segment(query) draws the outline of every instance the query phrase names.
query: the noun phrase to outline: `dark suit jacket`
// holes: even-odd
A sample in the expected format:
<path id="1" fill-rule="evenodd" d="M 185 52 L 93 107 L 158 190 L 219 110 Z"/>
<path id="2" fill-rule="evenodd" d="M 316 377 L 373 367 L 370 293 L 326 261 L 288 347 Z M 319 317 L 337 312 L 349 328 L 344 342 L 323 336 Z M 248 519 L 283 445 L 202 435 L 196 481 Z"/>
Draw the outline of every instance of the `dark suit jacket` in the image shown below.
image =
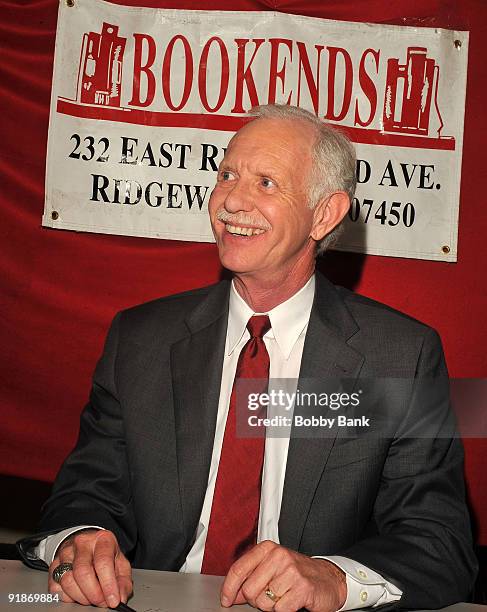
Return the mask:
<path id="1" fill-rule="evenodd" d="M 376 377 L 418 378 L 435 377 L 440 390 L 433 401 L 425 401 L 413 390 L 390 436 L 331 437 L 307 439 L 291 437 L 279 524 L 280 544 L 309 555 L 344 555 L 376 570 L 404 590 L 401 606 L 435 608 L 468 598 L 477 566 L 472 551 L 469 521 L 464 499 L 463 456 L 460 440 L 452 438 L 454 431 L 445 384 L 446 373 L 440 341 L 434 330 L 388 307 L 330 284 L 323 276 L 317 275 L 316 293 L 302 357 L 300 380 L 343 377 L 354 380 Z M 43 513 L 40 535 L 75 525 L 92 524 L 112 530 L 136 567 L 178 571 L 192 545 L 206 489 L 217 412 L 228 311 L 229 282 L 223 283 L 147 303 L 117 314 L 109 333 L 103 355 L 96 368 L 90 400 L 82 415 L 78 444 L 62 467 Z M 438 436 L 416 437 L 417 423 L 432 423 Z"/>

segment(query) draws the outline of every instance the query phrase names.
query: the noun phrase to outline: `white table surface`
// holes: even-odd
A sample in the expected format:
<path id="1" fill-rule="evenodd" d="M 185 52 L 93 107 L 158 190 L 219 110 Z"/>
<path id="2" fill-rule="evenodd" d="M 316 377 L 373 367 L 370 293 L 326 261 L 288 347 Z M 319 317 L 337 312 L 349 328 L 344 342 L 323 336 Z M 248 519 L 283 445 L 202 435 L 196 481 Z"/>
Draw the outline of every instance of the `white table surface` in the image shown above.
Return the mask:
<path id="1" fill-rule="evenodd" d="M 133 573 L 134 583 L 134 595 L 127 604 L 138 612 L 219 612 L 230 609 L 220 607 L 219 594 L 223 578 L 219 577 L 195 574 L 188 574 L 134 569 Z M 46 610 L 57 610 L 57 612 L 79 612 L 92 610 L 92 607 L 82 607 L 76 604 L 8 603 L 8 593 L 47 593 L 47 573 L 29 568 L 18 561 L 0 560 L 0 612 L 42 612 Z M 255 610 L 250 605 L 232 606 L 231 610 L 240 611 Z"/>
<path id="2" fill-rule="evenodd" d="M 221 607 L 219 603 L 219 592 L 223 578 L 196 574 L 185 574 L 147 570 L 133 570 L 135 595 L 127 603 L 138 612 L 219 612 L 230 609 Z M 94 609 L 90 607 L 82 607 L 76 604 L 8 603 L 8 593 L 47 593 L 47 573 L 28 568 L 18 561 L 0 560 L 0 612 L 43 612 L 47 610 L 57 610 L 57 612 L 77 612 Z M 487 606 L 460 603 L 443 609 L 449 612 L 487 612 Z M 250 605 L 233 606 L 230 610 L 241 611 L 255 610 Z"/>

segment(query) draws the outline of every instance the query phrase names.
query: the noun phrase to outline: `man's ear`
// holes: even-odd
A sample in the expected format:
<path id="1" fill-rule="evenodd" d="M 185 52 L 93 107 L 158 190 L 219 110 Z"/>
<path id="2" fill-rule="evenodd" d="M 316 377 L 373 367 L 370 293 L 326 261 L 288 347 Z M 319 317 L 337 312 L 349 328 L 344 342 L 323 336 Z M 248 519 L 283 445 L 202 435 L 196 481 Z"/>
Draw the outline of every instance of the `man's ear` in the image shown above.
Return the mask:
<path id="1" fill-rule="evenodd" d="M 349 210 L 350 204 L 350 199 L 347 193 L 343 191 L 338 191 L 329 196 L 320 200 L 313 210 L 313 226 L 310 235 L 315 241 L 319 241 L 332 231 L 342 220 Z"/>

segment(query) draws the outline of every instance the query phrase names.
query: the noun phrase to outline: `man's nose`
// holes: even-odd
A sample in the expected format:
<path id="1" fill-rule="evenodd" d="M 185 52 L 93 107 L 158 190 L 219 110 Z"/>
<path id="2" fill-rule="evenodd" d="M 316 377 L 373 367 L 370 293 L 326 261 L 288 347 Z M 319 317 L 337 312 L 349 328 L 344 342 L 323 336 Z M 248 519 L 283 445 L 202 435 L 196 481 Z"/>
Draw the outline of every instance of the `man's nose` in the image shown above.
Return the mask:
<path id="1" fill-rule="evenodd" d="M 232 188 L 227 193 L 224 204 L 225 208 L 228 212 L 235 213 L 242 211 L 248 212 L 254 208 L 253 199 L 251 195 L 249 187 L 242 180 L 238 180 Z"/>

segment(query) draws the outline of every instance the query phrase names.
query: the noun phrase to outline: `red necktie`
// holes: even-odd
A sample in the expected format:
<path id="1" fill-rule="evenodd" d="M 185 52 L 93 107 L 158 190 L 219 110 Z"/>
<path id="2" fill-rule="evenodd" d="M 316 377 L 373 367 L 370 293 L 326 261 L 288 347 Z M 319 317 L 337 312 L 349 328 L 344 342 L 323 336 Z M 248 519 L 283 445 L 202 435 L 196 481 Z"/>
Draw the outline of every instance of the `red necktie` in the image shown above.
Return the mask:
<path id="1" fill-rule="evenodd" d="M 236 436 L 236 380 L 241 378 L 264 379 L 268 382 L 269 372 L 269 356 L 262 337 L 271 328 L 268 315 L 258 315 L 251 318 L 246 326 L 251 336 L 240 353 L 231 395 L 214 494 L 201 573 L 225 576 L 233 562 L 256 543 L 260 502 L 262 470 L 264 457 L 265 436 L 248 438 Z M 267 385 L 260 381 L 258 392 L 267 392 Z"/>

